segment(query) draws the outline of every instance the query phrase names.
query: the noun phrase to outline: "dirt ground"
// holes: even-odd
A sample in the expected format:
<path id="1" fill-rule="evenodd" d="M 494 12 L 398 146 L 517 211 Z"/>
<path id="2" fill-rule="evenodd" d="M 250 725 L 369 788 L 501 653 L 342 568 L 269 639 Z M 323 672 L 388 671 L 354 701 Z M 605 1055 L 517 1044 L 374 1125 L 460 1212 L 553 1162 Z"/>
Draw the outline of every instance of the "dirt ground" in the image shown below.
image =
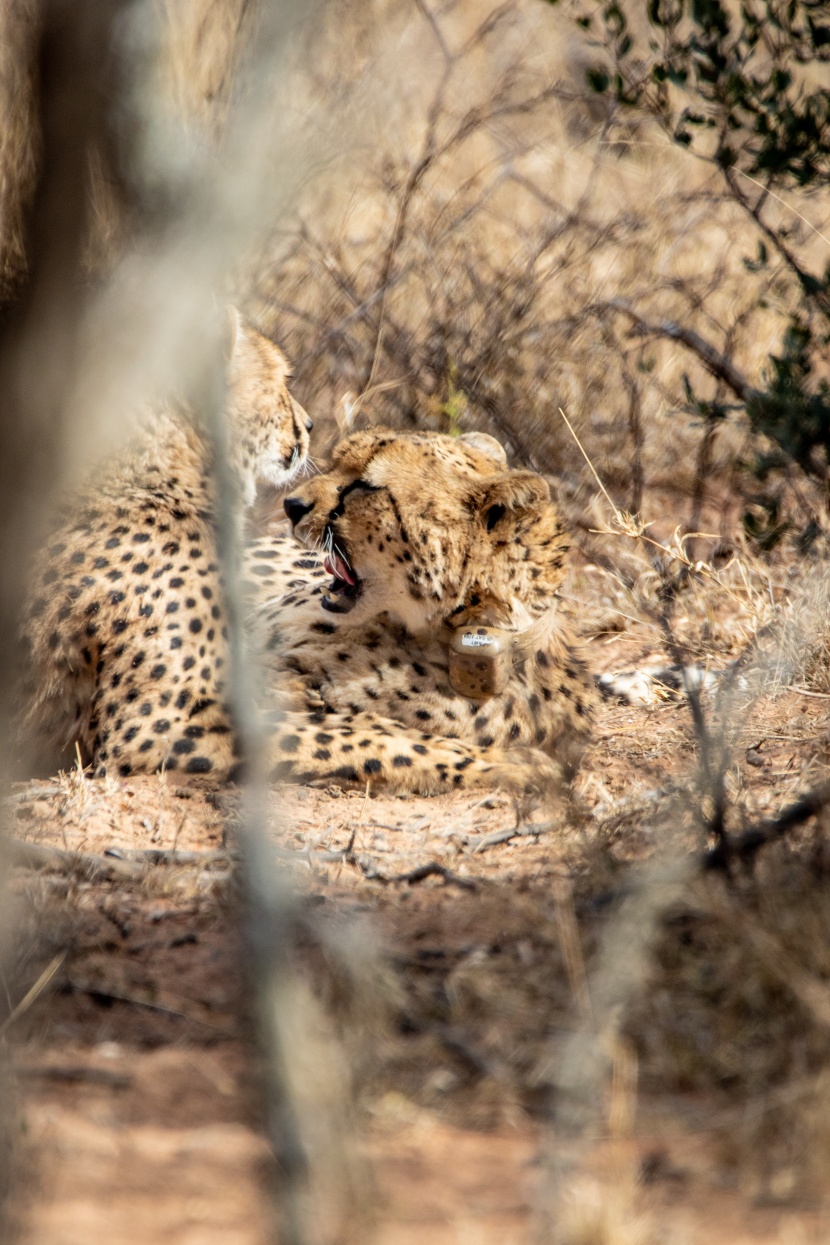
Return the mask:
<path id="1" fill-rule="evenodd" d="M 678 800 L 689 788 L 696 745 L 686 704 L 668 700 L 650 708 L 604 702 L 592 746 L 566 808 L 519 807 L 505 794 L 420 799 L 318 789 L 273 788 L 274 836 L 305 917 L 294 958 L 347 1052 L 355 1104 L 338 1126 L 357 1175 L 350 1237 L 386 1245 L 524 1242 L 535 1238 L 558 1163 L 567 1173 L 553 1238 L 569 1242 L 818 1242 L 830 1229 L 826 1206 L 782 1161 L 761 1173 L 729 1152 L 730 1120 L 757 1100 L 744 1085 L 731 1100 L 702 1073 L 666 1074 L 649 1044 L 650 1016 L 626 1038 L 628 1086 L 579 1140 L 549 1131 L 552 1067 L 579 1005 L 580 974 L 590 961 L 624 871 L 653 855 L 667 835 L 700 852 L 704 846 Z M 16 847 L 13 889 L 18 915 L 18 972 L 7 988 L 17 1009 L 6 1036 L 11 1049 L 15 1177 L 12 1232 L 23 1243 L 136 1245 L 149 1240 L 180 1245 L 257 1245 L 269 1238 L 268 1151 L 262 1136 L 242 961 L 243 949 L 227 838 L 237 797 L 171 776 L 94 781 L 76 772 L 16 788 L 10 803 L 16 843 L 80 854 L 73 861 Z M 746 818 L 773 814 L 827 770 L 826 697 L 800 685 L 739 704 L 728 783 Z M 640 660 L 654 639 L 633 625 L 625 635 L 595 638 L 591 654 L 598 669 Z M 335 948 L 351 939 L 375 987 L 346 1000 Z M 331 1046 L 310 1044 L 311 1081 L 332 1079 Z M 171 865 L 129 855 L 151 849 L 180 853 Z M 821 1040 L 803 1058 L 802 1076 L 820 1066 Z M 576 965 L 568 953 L 569 920 L 578 931 Z M 722 1018 L 732 1004 L 719 995 Z"/>

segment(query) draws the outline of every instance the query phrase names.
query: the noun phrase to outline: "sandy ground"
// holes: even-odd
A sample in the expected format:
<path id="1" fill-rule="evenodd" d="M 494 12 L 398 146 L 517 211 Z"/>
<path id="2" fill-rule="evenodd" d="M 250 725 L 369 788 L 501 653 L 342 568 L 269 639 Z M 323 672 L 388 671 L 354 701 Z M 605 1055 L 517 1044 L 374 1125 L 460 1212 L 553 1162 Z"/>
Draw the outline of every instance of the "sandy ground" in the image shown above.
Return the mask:
<path id="1" fill-rule="evenodd" d="M 54 976 L 12 1025 L 16 1188 L 12 1209 L 19 1240 L 53 1245 L 262 1242 L 269 1237 L 268 1150 L 262 1137 L 240 960 L 242 950 L 228 859 L 221 854 L 235 795 L 162 777 L 98 782 L 72 774 L 18 788 L 11 803 L 17 839 L 108 860 L 137 876 L 119 876 L 53 862 L 15 870 L 14 885 L 23 931 L 39 926 L 14 988 L 17 999 L 45 966 L 56 965 Z M 544 1088 L 534 1095 L 532 1072 L 512 1075 L 500 1065 L 498 1024 L 523 1023 L 545 1027 L 567 1026 L 573 1001 L 561 964 L 548 960 L 550 920 L 539 914 L 558 878 L 575 878 L 598 839 L 607 857 L 630 863 L 651 852 L 661 819 L 647 816 L 688 772 L 693 740 L 685 706 L 671 703 L 648 709 L 605 705 L 594 746 L 576 785 L 570 826 L 563 828 L 560 810 L 517 808 L 506 795 L 417 799 L 285 787 L 271 792 L 284 864 L 306 908 L 324 926 L 357 920 L 368 946 L 395 970 L 393 1023 L 376 1031 L 376 1047 L 359 1053 L 358 1102 L 345 1142 L 361 1162 L 361 1238 L 385 1243 L 530 1241 L 550 1178 L 550 1139 L 545 1136 Z M 625 1135 L 610 1140 L 606 1130 L 581 1145 L 569 1175 L 576 1221 L 613 1220 L 617 1235 L 577 1236 L 581 1240 L 649 1239 L 644 1224 L 663 1242 L 815 1241 L 826 1239 L 827 1222 L 818 1208 L 754 1194 L 722 1171 L 708 1129 L 705 1097 L 659 1098 L 641 1092 Z M 734 756 L 738 774 L 759 811 L 778 808 L 824 760 L 824 701 L 789 692 L 748 712 Z M 219 854 L 178 866 L 137 867 L 128 852 L 148 848 Z M 438 1016 L 435 984 L 467 1001 L 447 1020 Z M 494 973 L 477 992 L 469 966 L 485 961 Z M 422 877 L 412 872 L 431 863 L 449 872 Z"/>

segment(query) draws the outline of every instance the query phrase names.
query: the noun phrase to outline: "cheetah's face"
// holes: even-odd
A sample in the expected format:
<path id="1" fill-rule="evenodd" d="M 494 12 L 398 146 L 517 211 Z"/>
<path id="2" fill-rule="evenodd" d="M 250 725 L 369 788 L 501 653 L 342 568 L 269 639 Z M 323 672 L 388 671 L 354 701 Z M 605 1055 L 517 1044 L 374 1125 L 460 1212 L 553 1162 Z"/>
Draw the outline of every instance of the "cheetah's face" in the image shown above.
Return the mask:
<path id="1" fill-rule="evenodd" d="M 429 433 L 402 434 L 379 430 L 352 435 L 336 448 L 331 469 L 303 485 L 284 504 L 299 539 L 323 551 L 333 580 L 321 601 L 324 610 L 351 614 L 350 621 L 362 622 L 386 611 L 416 635 L 432 629 L 454 614 L 481 607 L 491 621 L 521 628 L 546 608 L 561 579 L 565 546 L 560 520 L 544 479 L 530 472 L 506 470 L 504 452 L 495 440 L 478 433 L 459 438 Z"/>
<path id="2" fill-rule="evenodd" d="M 231 449 L 240 477 L 245 503 L 252 504 L 257 480 L 279 488 L 291 481 L 307 458 L 312 421 L 289 391 L 290 370 L 286 358 L 273 342 L 242 321 L 237 312 L 232 308 L 232 347 L 228 370 L 228 410 L 231 438 Z"/>

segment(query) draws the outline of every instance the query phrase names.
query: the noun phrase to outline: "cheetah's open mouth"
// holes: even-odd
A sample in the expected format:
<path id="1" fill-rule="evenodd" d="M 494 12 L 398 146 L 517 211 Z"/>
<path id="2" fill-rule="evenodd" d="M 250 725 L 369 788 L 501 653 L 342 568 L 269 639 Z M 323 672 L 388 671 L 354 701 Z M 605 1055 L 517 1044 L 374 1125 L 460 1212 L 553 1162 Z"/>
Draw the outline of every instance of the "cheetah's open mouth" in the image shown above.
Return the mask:
<path id="1" fill-rule="evenodd" d="M 352 609 L 362 590 L 362 582 L 341 550 L 337 549 L 326 555 L 324 562 L 325 569 L 334 577 L 328 588 L 328 594 L 322 597 L 321 602 L 323 608 L 335 613 L 347 613 Z"/>

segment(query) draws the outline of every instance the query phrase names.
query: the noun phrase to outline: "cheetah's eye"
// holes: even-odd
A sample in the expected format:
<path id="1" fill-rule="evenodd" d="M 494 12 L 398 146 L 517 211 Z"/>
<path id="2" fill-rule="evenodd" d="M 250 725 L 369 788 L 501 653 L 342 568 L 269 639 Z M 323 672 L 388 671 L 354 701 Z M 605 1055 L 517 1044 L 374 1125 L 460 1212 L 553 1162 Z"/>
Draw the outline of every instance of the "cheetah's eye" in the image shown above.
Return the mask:
<path id="1" fill-rule="evenodd" d="M 378 486 L 375 486 L 364 480 L 358 479 L 353 481 L 341 491 L 340 498 L 341 504 L 346 497 L 353 494 L 366 494 L 380 491 Z"/>
<path id="2" fill-rule="evenodd" d="M 488 532 L 492 530 L 505 513 L 506 509 L 503 505 L 497 504 L 490 507 L 485 514 L 485 521 Z"/>

